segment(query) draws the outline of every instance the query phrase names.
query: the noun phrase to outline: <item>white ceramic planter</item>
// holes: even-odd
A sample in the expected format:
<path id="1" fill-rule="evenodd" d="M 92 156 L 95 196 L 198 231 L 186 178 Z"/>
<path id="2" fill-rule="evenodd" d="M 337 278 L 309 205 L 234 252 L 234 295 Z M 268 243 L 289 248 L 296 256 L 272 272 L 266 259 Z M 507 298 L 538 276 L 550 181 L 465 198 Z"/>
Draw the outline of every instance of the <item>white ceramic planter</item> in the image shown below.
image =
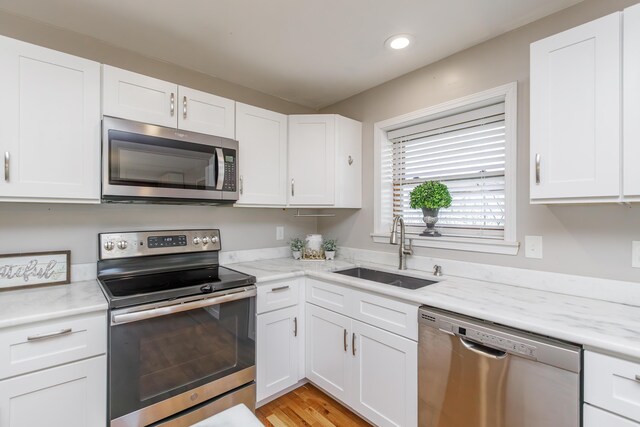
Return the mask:
<path id="1" fill-rule="evenodd" d="M 335 257 L 335 251 L 326 251 L 324 252 L 326 260 L 333 260 Z"/>
<path id="2" fill-rule="evenodd" d="M 292 251 L 292 255 L 295 260 L 297 260 L 301 259 L 301 251 Z"/>

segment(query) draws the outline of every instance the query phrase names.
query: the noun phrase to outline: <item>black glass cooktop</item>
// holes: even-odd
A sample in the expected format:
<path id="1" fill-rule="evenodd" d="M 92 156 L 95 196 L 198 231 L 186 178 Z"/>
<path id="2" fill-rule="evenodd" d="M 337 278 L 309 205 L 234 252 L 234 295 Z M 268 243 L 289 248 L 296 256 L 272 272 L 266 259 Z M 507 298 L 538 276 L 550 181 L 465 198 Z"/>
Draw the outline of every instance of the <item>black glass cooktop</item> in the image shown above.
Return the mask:
<path id="1" fill-rule="evenodd" d="M 152 302 L 168 300 L 199 294 L 205 294 L 248 285 L 255 283 L 255 277 L 220 266 L 212 265 L 205 267 L 183 270 L 125 276 L 103 279 L 100 282 L 112 308 L 129 306 Z"/>

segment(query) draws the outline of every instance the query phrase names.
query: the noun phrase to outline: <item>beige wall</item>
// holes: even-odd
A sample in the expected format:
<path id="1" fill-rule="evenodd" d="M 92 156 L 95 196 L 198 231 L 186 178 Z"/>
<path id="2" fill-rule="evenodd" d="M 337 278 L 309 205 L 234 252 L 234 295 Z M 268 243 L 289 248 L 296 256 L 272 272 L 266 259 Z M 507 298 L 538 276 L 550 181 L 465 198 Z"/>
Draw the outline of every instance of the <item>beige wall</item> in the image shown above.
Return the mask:
<path id="1" fill-rule="evenodd" d="M 364 125 L 363 132 L 363 210 L 340 212 L 335 218 L 319 220 L 319 233 L 340 238 L 339 245 L 392 252 L 398 249 L 393 245 L 373 243 L 369 235 L 373 229 L 373 123 L 514 81 L 518 81 L 517 238 L 523 243 L 525 235 L 543 235 L 543 260 L 525 259 L 523 247 L 517 256 L 497 255 L 445 250 L 417 249 L 416 254 L 468 261 L 625 280 L 640 281 L 640 269 L 631 269 L 631 240 L 640 240 L 640 205 L 572 206 L 533 206 L 528 204 L 529 114 L 529 43 L 621 9 L 639 0 L 587 0 L 580 4 L 498 37 L 374 88 L 321 111 L 337 113 L 362 121 Z"/>
<path id="2" fill-rule="evenodd" d="M 317 223 L 313 218 L 294 218 L 292 210 L 194 206 L 126 205 L 76 205 L 0 203 L 0 254 L 27 251 L 72 249 L 72 263 L 96 262 L 97 256 L 97 232 L 208 227 L 221 229 L 223 250 L 233 250 L 280 246 L 286 245 L 290 237 L 316 231 Z M 312 112 L 304 107 L 237 85 L 171 64 L 146 57 L 104 43 L 92 38 L 13 15 L 0 11 L 0 34 L 141 73 L 286 114 Z M 276 225 L 285 225 L 285 241 L 275 241 Z"/>

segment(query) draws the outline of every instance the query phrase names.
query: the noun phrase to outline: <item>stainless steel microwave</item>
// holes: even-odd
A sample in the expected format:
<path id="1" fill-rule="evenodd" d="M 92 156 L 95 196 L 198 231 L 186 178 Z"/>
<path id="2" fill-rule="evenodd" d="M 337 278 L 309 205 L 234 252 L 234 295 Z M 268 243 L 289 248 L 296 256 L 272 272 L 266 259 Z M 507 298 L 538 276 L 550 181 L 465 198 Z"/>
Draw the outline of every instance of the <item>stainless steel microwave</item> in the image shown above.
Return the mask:
<path id="1" fill-rule="evenodd" d="M 207 204 L 232 203 L 238 200 L 238 142 L 230 139 L 141 123 L 104 116 L 103 121 L 102 152 L 102 200 L 106 202 L 141 202 L 154 203 Z"/>

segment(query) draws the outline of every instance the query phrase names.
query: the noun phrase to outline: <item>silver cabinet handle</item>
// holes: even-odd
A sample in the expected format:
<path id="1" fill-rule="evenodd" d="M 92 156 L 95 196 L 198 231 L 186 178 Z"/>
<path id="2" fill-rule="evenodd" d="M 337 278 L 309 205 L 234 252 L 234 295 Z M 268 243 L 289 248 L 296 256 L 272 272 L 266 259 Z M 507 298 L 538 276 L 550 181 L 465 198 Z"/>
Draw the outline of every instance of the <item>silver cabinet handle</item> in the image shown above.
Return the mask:
<path id="1" fill-rule="evenodd" d="M 294 179 L 291 179 L 291 196 L 294 197 L 295 195 L 295 183 Z"/>
<path id="2" fill-rule="evenodd" d="M 5 182 L 8 182 L 10 177 L 10 154 L 8 151 L 4 153 L 4 178 Z"/>
<path id="3" fill-rule="evenodd" d="M 275 292 L 283 290 L 290 288 L 289 284 L 284 286 L 276 287 L 271 289 L 272 292 Z"/>
<path id="4" fill-rule="evenodd" d="M 171 116 L 174 116 L 175 110 L 175 94 L 172 92 L 170 95 L 170 112 Z"/>
<path id="5" fill-rule="evenodd" d="M 243 177 L 241 174 L 240 179 L 239 191 L 242 196 L 243 192 Z"/>
<path id="6" fill-rule="evenodd" d="M 28 336 L 27 339 L 29 341 L 34 341 L 51 338 L 66 335 L 72 333 L 72 328 L 66 328 L 61 330 L 53 332 L 36 335 Z"/>
<path id="7" fill-rule="evenodd" d="M 344 329 L 344 334 L 343 338 L 344 346 L 344 350 L 346 353 L 347 349 L 347 339 L 348 333 L 346 329 Z"/>
<path id="8" fill-rule="evenodd" d="M 353 159 L 351 155 L 349 155 L 348 158 L 348 164 L 351 165 L 353 164 Z"/>
<path id="9" fill-rule="evenodd" d="M 539 185 L 541 180 L 541 158 L 540 154 L 536 154 L 535 159 L 535 168 L 536 180 L 536 184 Z"/>
<path id="10" fill-rule="evenodd" d="M 635 380 L 640 382 L 640 374 L 636 374 L 635 376 Z"/>
<path id="11" fill-rule="evenodd" d="M 297 337 L 298 331 L 298 326 L 297 317 L 294 317 L 294 337 Z"/>
<path id="12" fill-rule="evenodd" d="M 186 119 L 187 117 L 187 98 L 185 95 L 183 98 L 183 118 Z"/>
<path id="13" fill-rule="evenodd" d="M 352 333 L 352 353 L 354 357 L 356 355 L 355 340 L 355 333 Z"/>

